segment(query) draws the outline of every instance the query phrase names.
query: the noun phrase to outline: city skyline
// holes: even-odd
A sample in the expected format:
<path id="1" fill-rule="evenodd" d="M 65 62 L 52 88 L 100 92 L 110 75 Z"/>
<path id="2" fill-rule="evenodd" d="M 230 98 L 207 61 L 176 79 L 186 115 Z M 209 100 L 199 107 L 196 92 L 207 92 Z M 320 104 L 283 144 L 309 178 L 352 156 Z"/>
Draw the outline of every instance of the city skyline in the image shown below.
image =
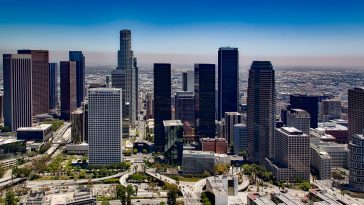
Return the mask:
<path id="1" fill-rule="evenodd" d="M 22 2 L 22 8 L 12 2 L 4 2 L 0 12 L 0 21 L 1 29 L 0 35 L 1 53 L 8 53 L 14 50 L 27 48 L 32 49 L 45 49 L 50 50 L 51 61 L 58 61 L 64 58 L 69 50 L 83 50 L 88 61 L 86 65 L 117 65 L 118 36 L 116 31 L 125 28 L 132 29 L 133 33 L 134 49 L 141 65 L 157 62 L 171 62 L 172 64 L 215 63 L 216 49 L 226 46 L 238 47 L 241 52 L 241 65 L 248 68 L 249 64 L 254 60 L 271 60 L 276 66 L 293 66 L 344 67 L 348 68 L 361 67 L 364 61 L 361 57 L 364 53 L 363 46 L 355 45 L 364 45 L 363 34 L 364 14 L 360 11 L 364 3 L 359 1 L 350 1 L 345 3 L 338 1 L 331 1 L 329 5 L 322 2 L 309 1 L 302 3 L 283 1 L 279 6 L 267 1 L 255 2 L 229 2 L 225 5 L 211 4 L 208 9 L 204 7 L 204 1 L 191 2 L 192 6 L 187 3 L 167 3 L 162 1 L 144 2 L 139 1 L 131 2 L 116 2 L 99 5 L 92 1 L 85 5 L 81 11 L 74 9 L 82 3 L 75 2 L 74 8 L 70 8 L 65 12 L 66 3 L 54 7 L 52 2 L 42 1 L 38 2 Z M 30 11 L 23 8 L 30 8 L 32 15 L 28 15 Z M 52 16 L 50 12 L 58 14 Z M 28 34 L 25 39 L 24 33 Z"/>

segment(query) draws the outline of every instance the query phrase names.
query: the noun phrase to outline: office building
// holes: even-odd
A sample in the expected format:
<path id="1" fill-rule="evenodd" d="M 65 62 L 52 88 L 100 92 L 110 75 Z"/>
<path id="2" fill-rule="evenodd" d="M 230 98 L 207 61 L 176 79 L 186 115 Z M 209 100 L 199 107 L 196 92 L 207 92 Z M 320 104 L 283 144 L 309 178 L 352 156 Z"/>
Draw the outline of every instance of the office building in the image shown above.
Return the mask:
<path id="1" fill-rule="evenodd" d="M 228 152 L 228 144 L 225 138 L 200 138 L 201 150 L 204 151 L 209 151 L 214 152 L 220 154 L 227 154 Z"/>
<path id="2" fill-rule="evenodd" d="M 229 145 L 233 145 L 235 143 L 234 140 L 233 133 L 234 135 L 234 130 L 233 128 L 235 124 L 241 124 L 242 122 L 242 116 L 240 113 L 236 112 L 225 112 L 225 117 L 224 115 L 225 123 L 225 137 Z"/>
<path id="3" fill-rule="evenodd" d="M 342 144 L 346 144 L 349 142 L 348 133 L 348 127 L 338 123 L 334 122 L 326 122 L 324 123 L 318 123 L 318 128 L 317 128 L 314 130 L 319 129 L 324 130 L 325 134 L 330 135 L 335 138 L 334 142 Z"/>
<path id="4" fill-rule="evenodd" d="M 266 164 L 268 168 L 272 171 L 273 175 L 277 181 L 282 181 L 291 182 L 299 178 L 302 180 L 310 180 L 310 140 L 309 136 L 305 134 L 301 131 L 293 127 L 283 127 L 281 128 L 276 128 L 276 151 L 274 159 L 270 159 L 266 158 Z"/>
<path id="5" fill-rule="evenodd" d="M 88 131 L 89 153 L 89 164 L 102 165 L 122 162 L 122 132 L 121 128 L 122 120 L 122 94 L 120 89 L 110 88 L 96 88 L 94 89 L 90 89 L 88 94 L 89 98 L 88 111 Z"/>
<path id="6" fill-rule="evenodd" d="M 161 63 L 155 63 L 154 66 L 154 134 L 155 134 L 154 138 L 155 148 L 157 152 L 163 152 L 164 150 L 163 148 L 165 144 L 165 135 L 163 121 L 167 120 L 171 120 L 171 64 Z"/>
<path id="7" fill-rule="evenodd" d="M 170 163 L 175 163 L 179 164 L 182 162 L 183 142 L 183 125 L 180 120 L 166 120 L 164 121 L 163 122 L 165 135 L 164 143 L 165 141 L 164 147 L 164 151 L 163 151 L 166 162 L 167 161 Z"/>
<path id="8" fill-rule="evenodd" d="M 114 70 L 113 70 L 111 74 L 112 78 L 112 87 L 115 88 L 120 88 L 122 91 L 122 111 L 123 109 L 122 116 L 123 121 L 122 126 L 122 132 L 124 137 L 127 137 L 129 133 L 130 122 L 129 115 L 129 106 L 130 106 L 129 102 L 126 101 L 126 70 L 118 69 Z"/>
<path id="9" fill-rule="evenodd" d="M 320 102 L 320 108 L 319 117 L 320 121 L 324 122 L 328 122 L 331 120 L 340 119 L 341 117 L 341 102 L 340 100 L 330 99 L 325 99 Z"/>
<path id="10" fill-rule="evenodd" d="M 348 90 L 348 131 L 349 141 L 351 141 L 351 138 L 356 134 L 362 134 L 364 127 L 364 88 L 354 88 Z"/>
<path id="11" fill-rule="evenodd" d="M 183 137 L 184 143 L 189 144 L 191 144 L 195 142 L 195 135 L 194 130 L 191 125 L 188 121 L 185 121 L 183 124 Z"/>
<path id="12" fill-rule="evenodd" d="M 313 168 L 318 175 L 319 179 L 324 180 L 331 179 L 331 168 L 332 170 L 331 163 L 332 160 L 329 154 L 324 150 L 320 149 L 320 147 L 310 144 L 311 151 L 311 155 L 310 164 L 311 168 Z"/>
<path id="13" fill-rule="evenodd" d="M 318 124 L 318 110 L 319 98 L 318 96 L 302 95 L 291 95 L 290 98 L 291 109 L 300 109 L 304 110 L 310 114 L 310 127 L 313 128 L 317 128 Z"/>
<path id="14" fill-rule="evenodd" d="M 57 88 L 58 86 L 57 80 L 58 81 L 57 63 L 49 63 L 49 109 L 52 110 L 57 108 L 58 100 Z"/>
<path id="15" fill-rule="evenodd" d="M 39 142 L 48 141 L 48 139 L 52 138 L 53 137 L 53 133 L 51 128 L 51 124 L 42 124 L 35 127 L 20 127 L 16 130 L 17 138 L 18 140 L 35 141 Z"/>
<path id="16" fill-rule="evenodd" d="M 194 91 L 194 71 L 186 71 L 188 72 L 183 72 L 182 75 L 182 90 L 185 91 L 189 91 L 193 93 Z"/>
<path id="17" fill-rule="evenodd" d="M 223 47 L 219 48 L 218 55 L 218 120 L 221 120 L 224 116 L 226 112 L 238 112 L 238 105 L 239 83 L 239 55 L 238 48 Z"/>
<path id="18" fill-rule="evenodd" d="M 83 51 L 69 51 L 69 61 L 75 61 L 76 63 L 76 80 L 77 100 L 77 107 L 81 107 L 81 103 L 84 99 L 85 95 L 84 91 L 85 89 L 85 58 L 82 52 Z"/>
<path id="19" fill-rule="evenodd" d="M 194 70 L 195 86 L 195 106 L 196 134 L 198 138 L 205 137 L 215 138 L 215 64 L 195 64 Z"/>
<path id="20" fill-rule="evenodd" d="M 275 72 L 270 61 L 254 61 L 249 72 L 247 100 L 247 119 L 248 153 L 248 160 L 254 162 L 258 162 L 262 163 L 266 157 L 269 158 L 273 158 L 275 153 L 274 148 L 275 138 L 274 140 L 275 116 L 275 106 L 276 102 L 275 95 Z"/>
<path id="21" fill-rule="evenodd" d="M 3 121 L 3 94 L 0 94 L 0 123 L 4 122 Z"/>
<path id="22" fill-rule="evenodd" d="M 17 128 L 22 127 L 32 127 L 32 60 L 32 56 L 25 54 L 3 54 L 3 75 L 4 97 L 4 126 L 8 126 L 11 131 L 16 131 Z"/>
<path id="23" fill-rule="evenodd" d="M 178 91 L 175 96 L 175 119 L 181 120 L 181 122 L 183 122 L 188 121 L 193 127 L 195 122 L 194 113 L 195 115 L 194 108 L 194 96 L 193 92 L 189 91 Z"/>
<path id="24" fill-rule="evenodd" d="M 71 112 L 75 110 L 77 107 L 77 90 L 76 81 L 77 83 L 76 74 L 76 62 L 72 61 L 61 61 L 60 64 L 60 79 L 61 97 L 60 95 L 61 101 L 61 118 L 68 121 L 70 118 Z"/>
<path id="25" fill-rule="evenodd" d="M 154 98 L 153 93 L 148 92 L 146 95 L 146 120 L 150 119 L 154 119 Z"/>
<path id="26" fill-rule="evenodd" d="M 309 135 L 310 133 L 310 114 L 304 110 L 300 109 L 291 109 L 287 111 L 286 115 L 287 123 L 286 125 L 289 127 L 294 127 L 298 129 L 299 130 L 303 131 L 304 134 Z"/>
<path id="27" fill-rule="evenodd" d="M 220 138 L 225 138 L 225 122 L 223 121 L 219 121 L 216 123 L 217 137 Z"/>
<path id="28" fill-rule="evenodd" d="M 213 174 L 215 165 L 216 165 L 216 161 L 215 156 L 213 152 L 202 151 L 184 150 L 183 153 L 182 166 L 183 174 L 202 174 L 205 172 L 209 172 L 207 173 Z"/>
<path id="29" fill-rule="evenodd" d="M 82 109 L 77 109 L 71 113 L 71 139 L 72 143 L 77 144 L 84 142 L 84 129 L 85 131 L 84 120 L 85 118 L 84 113 Z"/>
<path id="30" fill-rule="evenodd" d="M 362 134 L 357 134 L 353 135 L 352 140 L 349 144 L 349 184 L 355 191 L 364 192 L 364 154 L 363 156 L 364 150 L 364 131 L 362 131 Z"/>
<path id="31" fill-rule="evenodd" d="M 236 198 L 230 197 L 228 196 L 237 196 L 238 194 L 238 177 L 236 176 L 231 177 L 223 176 L 219 175 L 221 176 L 211 177 L 210 177 L 206 179 L 206 191 L 214 194 L 214 204 L 218 205 L 239 204 L 243 204 L 241 200 L 240 199 L 237 203 Z"/>
<path id="32" fill-rule="evenodd" d="M 32 72 L 31 76 L 32 80 L 32 88 L 31 86 L 32 92 L 32 115 L 34 116 L 40 114 L 49 113 L 49 52 L 46 50 L 18 50 L 18 54 L 30 54 L 32 61 Z"/>
<path id="33" fill-rule="evenodd" d="M 244 124 L 235 124 L 233 127 L 233 135 L 234 141 L 233 146 L 234 154 L 237 155 L 244 153 L 246 154 L 247 152 L 247 126 Z"/>

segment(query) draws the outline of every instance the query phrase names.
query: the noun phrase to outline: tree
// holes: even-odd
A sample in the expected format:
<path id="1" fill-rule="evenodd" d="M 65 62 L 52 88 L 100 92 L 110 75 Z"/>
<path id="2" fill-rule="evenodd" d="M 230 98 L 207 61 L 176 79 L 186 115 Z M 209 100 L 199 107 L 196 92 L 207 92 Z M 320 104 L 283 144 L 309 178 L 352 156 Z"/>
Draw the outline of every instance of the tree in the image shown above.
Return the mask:
<path id="1" fill-rule="evenodd" d="M 5 205 L 15 205 L 17 204 L 15 199 L 15 195 L 13 191 L 12 190 L 8 190 L 6 193 L 5 200 Z"/>
<path id="2" fill-rule="evenodd" d="M 134 195 L 135 191 L 134 193 L 134 189 L 133 186 L 129 184 L 129 186 L 128 184 L 126 188 L 127 198 L 127 205 L 131 205 L 131 196 Z"/>
<path id="3" fill-rule="evenodd" d="M 137 154 L 138 151 L 135 147 L 133 150 L 133 154 Z"/>
<path id="4" fill-rule="evenodd" d="M 147 149 L 143 149 L 142 152 L 143 154 L 147 154 L 148 153 Z"/>
<path id="5" fill-rule="evenodd" d="M 167 194 L 167 204 L 170 205 L 175 205 L 176 203 L 177 195 L 178 197 L 177 191 L 173 190 L 170 190 Z"/>
<path id="6" fill-rule="evenodd" d="M 215 174 L 221 175 L 222 174 L 226 174 L 228 171 L 228 167 L 227 165 L 222 163 L 218 163 L 214 168 Z"/>
<path id="7" fill-rule="evenodd" d="M 4 175 L 6 171 L 5 167 L 3 163 L 0 163 L 0 178 L 4 176 L 2 175 Z"/>
<path id="8" fill-rule="evenodd" d="M 305 181 L 301 182 L 299 186 L 300 186 L 300 188 L 304 191 L 308 191 L 311 187 L 311 185 L 309 181 Z"/>
<path id="9" fill-rule="evenodd" d="M 116 193 L 117 199 L 121 199 L 120 200 L 122 204 L 122 205 L 126 205 L 126 199 L 127 201 L 126 194 L 126 188 L 123 186 L 119 184 L 116 187 Z"/>

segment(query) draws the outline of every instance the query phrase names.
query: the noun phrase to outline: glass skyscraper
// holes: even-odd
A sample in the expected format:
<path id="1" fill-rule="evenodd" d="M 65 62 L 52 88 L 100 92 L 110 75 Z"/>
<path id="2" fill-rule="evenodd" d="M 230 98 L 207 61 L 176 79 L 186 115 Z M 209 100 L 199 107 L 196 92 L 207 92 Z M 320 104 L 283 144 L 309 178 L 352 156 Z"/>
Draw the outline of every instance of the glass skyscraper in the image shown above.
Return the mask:
<path id="1" fill-rule="evenodd" d="M 56 108 L 58 102 L 57 89 L 57 63 L 49 63 L 49 109 L 51 110 Z"/>
<path id="2" fill-rule="evenodd" d="M 81 107 L 81 103 L 84 99 L 85 93 L 84 95 L 85 83 L 85 58 L 81 51 L 69 51 L 69 60 L 71 61 L 75 61 L 76 63 L 76 76 L 77 82 L 76 80 L 77 94 L 77 107 Z"/>

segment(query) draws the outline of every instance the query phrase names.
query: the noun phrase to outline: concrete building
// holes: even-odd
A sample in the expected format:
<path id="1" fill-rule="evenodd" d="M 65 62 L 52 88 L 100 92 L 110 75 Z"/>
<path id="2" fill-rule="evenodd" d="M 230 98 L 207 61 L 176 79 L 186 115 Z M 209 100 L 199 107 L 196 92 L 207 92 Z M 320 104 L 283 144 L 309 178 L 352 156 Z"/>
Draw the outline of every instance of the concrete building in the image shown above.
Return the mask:
<path id="1" fill-rule="evenodd" d="M 179 164 L 182 162 L 183 142 L 183 125 L 180 120 L 166 120 L 164 121 L 163 121 L 165 136 L 164 142 L 165 142 L 163 151 L 165 159 L 166 160 L 170 163 L 175 163 Z"/>
<path id="2" fill-rule="evenodd" d="M 328 121 L 341 118 L 341 102 L 340 100 L 332 99 L 325 99 L 320 102 L 320 107 L 319 118 L 321 122 L 328 122 Z"/>
<path id="3" fill-rule="evenodd" d="M 4 97 L 4 125 L 9 127 L 11 131 L 16 131 L 17 128 L 22 127 L 32 127 L 32 115 L 33 117 L 32 108 L 32 56 L 27 54 L 3 54 L 3 75 Z M 48 104 L 47 107 L 48 110 Z"/>
<path id="4" fill-rule="evenodd" d="M 24 154 L 26 151 L 26 141 L 17 139 L 14 137 L 10 136 L 8 137 L 0 137 L 0 158 L 1 160 L 6 159 L 10 159 L 17 158 L 14 156 Z M 11 161 L 8 162 L 11 164 Z"/>
<path id="5" fill-rule="evenodd" d="M 57 69 L 58 69 L 57 63 L 49 63 L 49 109 L 51 110 L 56 109 L 56 108 L 58 104 L 58 82 L 57 84 L 58 78 L 58 73 Z"/>
<path id="6" fill-rule="evenodd" d="M 48 50 L 18 50 L 18 54 L 27 54 L 31 55 L 32 65 L 31 73 L 32 83 L 31 90 L 32 88 L 32 115 L 34 116 L 40 114 L 49 113 L 49 54 Z M 24 82 L 21 79 L 20 82 Z"/>
<path id="7" fill-rule="evenodd" d="M 317 128 L 318 118 L 319 111 L 318 107 L 319 101 L 319 96 L 305 95 L 291 95 L 290 98 L 291 109 L 300 109 L 304 110 L 310 114 L 310 127 L 313 128 Z"/>
<path id="8" fill-rule="evenodd" d="M 239 81 L 239 53 L 238 48 L 220 47 L 218 53 L 218 113 L 218 120 L 221 120 L 224 116 L 226 112 L 237 112 L 238 110 Z"/>
<path id="9" fill-rule="evenodd" d="M 77 109 L 71 113 L 71 141 L 75 144 L 79 144 L 83 142 L 84 142 L 85 121 L 84 118 L 85 118 L 83 110 L 79 109 Z"/>
<path id="10" fill-rule="evenodd" d="M 332 170 L 331 163 L 332 160 L 329 154 L 324 150 L 323 150 L 316 146 L 312 145 L 310 145 L 311 149 L 311 160 L 310 164 L 311 168 L 315 169 L 315 170 L 318 175 L 319 179 L 323 180 L 327 179 L 331 179 L 331 168 Z"/>
<path id="11" fill-rule="evenodd" d="M 263 163 L 266 158 L 273 158 L 275 151 L 275 109 L 276 99 L 275 92 L 275 72 L 270 61 L 254 61 L 251 66 L 249 73 L 247 97 L 248 97 L 247 104 L 247 126 L 248 156 L 248 160 L 252 162 L 258 162 Z"/>
<path id="12" fill-rule="evenodd" d="M 51 138 L 53 137 L 53 133 L 51 124 L 42 124 L 35 127 L 21 127 L 16 130 L 17 134 L 17 139 L 22 140 L 44 142 L 42 141 L 47 141 Z"/>
<path id="13" fill-rule="evenodd" d="M 277 205 L 267 197 L 266 196 L 262 196 L 258 193 L 249 193 L 247 196 L 247 205 Z"/>
<path id="14" fill-rule="evenodd" d="M 364 132 L 363 130 L 363 134 L 357 134 L 352 137 L 352 141 L 349 144 L 349 175 L 349 184 L 355 191 L 364 192 L 364 154 L 363 156 L 364 150 Z"/>
<path id="15" fill-rule="evenodd" d="M 216 125 L 217 135 L 218 138 L 225 138 L 225 122 L 223 121 L 218 121 Z"/>
<path id="16" fill-rule="evenodd" d="M 83 100 L 84 100 L 85 94 L 84 89 L 85 91 L 85 58 L 82 52 L 83 51 L 69 51 L 69 61 L 73 61 L 76 62 L 76 89 L 77 95 L 76 93 L 77 99 L 77 107 L 80 107 Z"/>
<path id="17" fill-rule="evenodd" d="M 194 91 L 194 71 L 186 71 L 188 72 L 183 72 L 182 75 L 182 90 L 185 91 L 189 91 L 193 93 Z"/>
<path id="18" fill-rule="evenodd" d="M 238 181 L 237 176 L 230 177 L 224 176 L 219 176 L 215 177 L 210 177 L 206 179 L 206 191 L 207 191 L 214 194 L 215 198 L 215 202 L 214 204 L 218 205 L 222 205 L 226 204 L 226 205 L 230 204 L 229 201 L 229 196 L 237 196 L 238 194 Z"/>
<path id="19" fill-rule="evenodd" d="M 310 133 L 310 114 L 304 110 L 300 109 L 291 109 L 287 111 L 287 126 L 290 127 L 294 127 L 299 130 L 303 131 L 304 134 L 309 135 Z"/>
<path id="20" fill-rule="evenodd" d="M 234 150 L 234 154 L 237 155 L 244 152 L 246 153 L 247 151 L 247 128 L 245 124 L 235 124 L 233 128 L 234 132 L 233 131 L 234 142 L 233 146 Z"/>
<path id="21" fill-rule="evenodd" d="M 77 107 L 77 88 L 76 84 L 77 80 L 76 75 L 76 62 L 72 61 L 61 61 L 60 64 L 60 82 L 61 96 L 60 94 L 61 102 L 61 118 L 67 121 L 70 120 L 71 114 L 71 112 L 75 110 Z"/>
<path id="22" fill-rule="evenodd" d="M 225 137 L 229 145 L 233 145 L 235 143 L 234 140 L 233 133 L 234 135 L 234 125 L 243 123 L 242 122 L 242 116 L 240 113 L 236 112 L 225 112 L 224 121 L 225 119 Z"/>
<path id="23" fill-rule="evenodd" d="M 281 128 L 276 128 L 276 151 L 274 159 L 270 159 L 266 158 L 266 163 L 268 168 L 272 171 L 275 178 L 279 181 L 286 181 L 290 182 L 295 180 L 297 177 L 303 180 L 310 180 L 310 143 L 309 136 L 303 133 L 303 132 L 292 127 L 283 127 Z"/>
<path id="24" fill-rule="evenodd" d="M 216 161 L 215 156 L 213 152 L 199 151 L 188 150 L 184 150 L 183 153 L 182 165 L 182 169 L 184 174 L 203 174 L 205 171 L 210 173 L 211 175 L 214 171 L 214 168 L 216 164 Z"/>
<path id="25" fill-rule="evenodd" d="M 183 124 L 186 120 L 187 121 L 194 127 L 195 122 L 194 104 L 194 95 L 192 91 L 177 91 L 175 97 L 175 119 L 180 120 Z"/>
<path id="26" fill-rule="evenodd" d="M 215 64 L 195 64 L 194 68 L 195 88 L 195 104 L 196 136 L 199 138 L 203 137 L 207 137 L 214 138 L 215 136 L 215 117 L 216 119 L 215 112 Z"/>
<path id="27" fill-rule="evenodd" d="M 226 140 L 227 139 L 221 138 L 200 138 L 200 142 L 202 150 L 203 151 L 210 151 L 221 154 L 227 154 L 228 152 L 228 144 Z"/>
<path id="28" fill-rule="evenodd" d="M 354 88 L 348 90 L 348 123 L 349 127 L 348 131 L 349 141 L 350 142 L 352 137 L 356 134 L 362 134 L 364 127 L 364 88 Z"/>
<path id="29" fill-rule="evenodd" d="M 317 204 L 319 205 L 323 204 L 334 205 L 343 205 L 342 200 L 340 200 L 334 196 L 328 193 L 327 190 L 310 189 L 308 194 L 307 197 L 308 197 L 310 201 L 314 201 L 315 203 L 313 204 Z"/>
<path id="30" fill-rule="evenodd" d="M 88 95 L 89 102 L 88 107 L 88 130 L 89 152 L 89 160 L 90 164 L 99 165 L 117 163 L 122 161 L 122 132 L 121 128 L 122 124 L 122 98 L 121 89 L 111 88 L 97 88 L 93 89 L 90 89 Z"/>
<path id="31" fill-rule="evenodd" d="M 154 98 L 153 93 L 148 92 L 146 95 L 146 120 L 150 119 L 154 119 Z"/>
<path id="32" fill-rule="evenodd" d="M 66 150 L 67 154 L 74 155 L 88 155 L 89 150 L 89 146 L 88 144 L 83 142 L 84 143 L 78 144 L 67 144 L 66 146 Z"/>
<path id="33" fill-rule="evenodd" d="M 325 134 L 333 136 L 335 138 L 335 142 L 342 144 L 347 144 L 348 142 L 348 127 L 337 123 L 335 122 L 326 122 L 324 123 L 318 123 L 318 128 L 320 128 L 324 130 Z"/>
<path id="34" fill-rule="evenodd" d="M 154 77 L 154 132 L 155 136 L 154 138 L 155 148 L 157 152 L 164 152 L 164 147 L 166 143 L 165 140 L 165 133 L 164 128 L 163 121 L 172 119 L 171 116 L 171 64 L 163 63 L 155 63 L 154 66 L 154 73 L 153 71 Z"/>

